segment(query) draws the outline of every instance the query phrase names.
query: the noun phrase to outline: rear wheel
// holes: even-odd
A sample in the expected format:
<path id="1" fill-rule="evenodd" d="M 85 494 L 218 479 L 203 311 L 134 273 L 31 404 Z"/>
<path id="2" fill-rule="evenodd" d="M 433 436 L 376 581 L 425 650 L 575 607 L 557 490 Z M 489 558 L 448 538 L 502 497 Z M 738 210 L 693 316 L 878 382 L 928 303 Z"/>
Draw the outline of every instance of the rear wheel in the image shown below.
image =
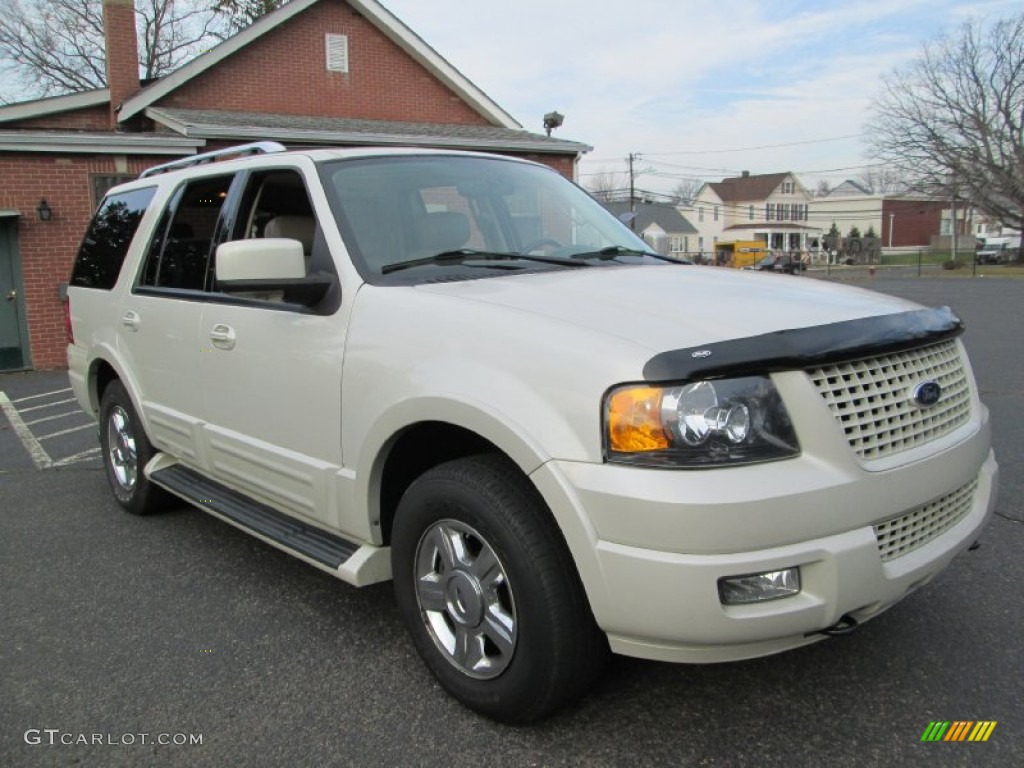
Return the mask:
<path id="1" fill-rule="evenodd" d="M 456 460 L 429 470 L 411 485 L 399 505 L 393 528 L 392 561 L 396 596 L 401 615 L 422 658 L 443 687 L 466 706 L 500 721 L 521 723 L 538 719 L 584 694 L 596 678 L 607 655 L 607 642 L 593 620 L 572 560 L 559 531 L 535 488 L 515 465 L 502 457 L 486 455 Z"/>
<path id="2" fill-rule="evenodd" d="M 100 438 L 102 455 L 107 477 L 114 495 L 123 508 L 132 514 L 143 515 L 158 511 L 167 505 L 171 497 L 160 488 L 152 484 L 144 475 L 143 469 L 155 453 L 145 434 L 130 398 L 121 381 L 115 380 L 106 387 L 101 400 L 100 417 Z"/>

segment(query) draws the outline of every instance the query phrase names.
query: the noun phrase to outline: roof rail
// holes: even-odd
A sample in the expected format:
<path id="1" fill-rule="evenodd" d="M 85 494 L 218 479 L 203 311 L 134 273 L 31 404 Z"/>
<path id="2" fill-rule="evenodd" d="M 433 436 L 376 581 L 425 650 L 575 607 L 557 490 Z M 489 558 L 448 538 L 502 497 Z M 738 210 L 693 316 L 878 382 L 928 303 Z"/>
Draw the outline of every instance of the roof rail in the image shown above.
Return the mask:
<path id="1" fill-rule="evenodd" d="M 138 178 L 143 178 L 216 161 L 219 158 L 258 154 L 266 154 L 286 151 L 286 147 L 278 142 L 268 141 L 262 141 L 203 153 L 152 167 L 142 172 Z"/>

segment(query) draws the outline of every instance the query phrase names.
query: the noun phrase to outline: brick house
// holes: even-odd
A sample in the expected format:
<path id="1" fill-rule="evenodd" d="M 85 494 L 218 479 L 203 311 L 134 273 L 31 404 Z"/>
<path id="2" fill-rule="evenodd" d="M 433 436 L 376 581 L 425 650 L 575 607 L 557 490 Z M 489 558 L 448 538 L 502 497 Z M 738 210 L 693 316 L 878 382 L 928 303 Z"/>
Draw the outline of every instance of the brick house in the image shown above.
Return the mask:
<path id="1" fill-rule="evenodd" d="M 411 146 L 468 149 L 520 156 L 541 162 L 574 179 L 579 156 L 591 148 L 583 144 L 525 131 L 518 122 L 375 0 L 294 0 L 164 78 L 140 84 L 133 0 L 103 0 L 108 88 L 0 107 L 0 370 L 61 367 L 66 363 L 62 293 L 78 243 L 96 205 L 108 187 L 176 157 L 257 140 L 276 140 L 288 146 Z"/>

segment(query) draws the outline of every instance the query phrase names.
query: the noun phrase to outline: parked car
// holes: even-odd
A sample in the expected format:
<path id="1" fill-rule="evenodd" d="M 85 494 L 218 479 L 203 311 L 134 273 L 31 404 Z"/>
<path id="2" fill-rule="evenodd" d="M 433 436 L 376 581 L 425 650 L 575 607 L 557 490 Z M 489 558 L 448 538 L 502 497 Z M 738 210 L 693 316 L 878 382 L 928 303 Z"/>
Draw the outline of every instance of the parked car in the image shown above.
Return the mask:
<path id="1" fill-rule="evenodd" d="M 357 587 L 393 579 L 398 609 L 419 654 L 445 690 L 470 708 L 508 723 L 535 720 L 586 693 L 609 652 L 665 661 L 704 663 L 754 658 L 813 643 L 869 620 L 927 582 L 974 542 L 994 509 L 998 469 L 990 447 L 990 427 L 960 337 L 964 325 L 948 308 L 928 309 L 893 297 L 817 281 L 778 284 L 759 274 L 691 267 L 658 255 L 575 185 L 547 167 L 506 157 L 444 151 L 371 149 L 285 151 L 274 144 L 209 153 L 155 168 L 107 193 L 81 243 L 67 293 L 69 378 L 82 408 L 97 418 L 106 475 L 117 503 L 134 515 L 155 512 L 177 497 Z"/>
<path id="2" fill-rule="evenodd" d="M 991 236 L 978 238 L 978 249 L 976 253 L 976 261 L 980 264 L 992 264 L 1009 263 L 1020 259 L 1021 247 L 1021 236 Z"/>
<path id="3" fill-rule="evenodd" d="M 795 274 L 801 272 L 806 271 L 806 264 L 799 257 L 795 257 L 788 254 L 769 254 L 753 264 L 742 268 L 748 270 L 781 272 L 788 274 Z"/>

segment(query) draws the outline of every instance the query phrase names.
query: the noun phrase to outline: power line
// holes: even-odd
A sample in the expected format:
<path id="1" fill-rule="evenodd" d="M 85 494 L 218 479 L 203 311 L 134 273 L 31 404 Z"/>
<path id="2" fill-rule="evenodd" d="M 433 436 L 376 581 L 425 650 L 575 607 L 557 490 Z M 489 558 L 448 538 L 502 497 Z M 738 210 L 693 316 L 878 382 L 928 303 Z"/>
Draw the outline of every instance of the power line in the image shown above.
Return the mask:
<path id="1" fill-rule="evenodd" d="M 690 155 L 700 155 L 750 151 L 808 145 L 857 138 L 863 135 L 859 133 L 835 137 L 758 146 L 727 149 L 709 150 L 695 150 L 668 152 L 643 153 L 643 156 L 667 156 Z"/>

